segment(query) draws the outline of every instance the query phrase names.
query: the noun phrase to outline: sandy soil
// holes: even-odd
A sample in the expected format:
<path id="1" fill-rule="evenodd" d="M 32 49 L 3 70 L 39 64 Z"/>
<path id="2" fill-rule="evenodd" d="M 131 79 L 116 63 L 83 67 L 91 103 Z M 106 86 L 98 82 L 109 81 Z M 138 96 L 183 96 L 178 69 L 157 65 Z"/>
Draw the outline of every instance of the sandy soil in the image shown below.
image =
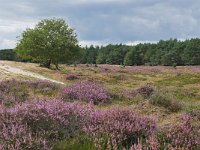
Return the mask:
<path id="1" fill-rule="evenodd" d="M 9 74 L 13 73 L 11 74 L 21 75 L 27 77 L 31 77 L 36 78 L 42 80 L 48 80 L 48 81 L 60 84 L 65 84 L 65 83 L 55 80 L 45 77 L 39 74 L 34 73 L 29 71 L 24 70 L 20 68 L 10 66 L 6 64 L 2 61 L 0 61 L 0 75 L 3 74 Z"/>

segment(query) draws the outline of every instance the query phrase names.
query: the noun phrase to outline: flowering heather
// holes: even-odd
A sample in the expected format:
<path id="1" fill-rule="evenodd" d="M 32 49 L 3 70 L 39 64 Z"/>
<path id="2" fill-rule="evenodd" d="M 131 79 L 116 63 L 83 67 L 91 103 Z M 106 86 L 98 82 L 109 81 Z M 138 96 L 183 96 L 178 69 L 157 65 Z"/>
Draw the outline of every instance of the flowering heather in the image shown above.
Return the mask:
<path id="1" fill-rule="evenodd" d="M 110 100 L 110 95 L 108 91 L 99 85 L 98 86 L 95 82 L 89 81 L 84 81 L 65 88 L 62 93 L 62 98 L 66 100 L 81 100 L 86 101 L 86 102 L 95 104 L 104 103 Z"/>
<path id="2" fill-rule="evenodd" d="M 156 136 L 153 136 L 149 137 L 146 141 L 146 143 L 145 143 L 140 140 L 138 140 L 138 142 L 132 145 L 129 150 L 158 150 L 160 147 L 160 145 L 158 141 Z"/>
<path id="3" fill-rule="evenodd" d="M 190 115 L 185 114 L 185 115 L 182 116 L 180 123 L 179 123 L 175 126 L 171 128 L 167 135 L 167 139 L 169 140 L 170 146 L 179 149 L 177 148 L 182 148 L 194 150 L 200 149 L 200 138 L 195 131 L 192 125 L 192 119 Z"/>
<path id="4" fill-rule="evenodd" d="M 91 114 L 91 118 L 85 127 L 85 131 L 91 138 L 95 143 L 97 147 L 102 148 L 102 145 L 106 146 L 107 149 L 117 149 L 124 146 L 129 147 L 133 144 L 138 142 L 138 139 L 146 138 L 147 139 L 152 135 L 154 134 L 156 130 L 156 126 L 155 121 L 147 117 L 142 117 L 138 115 L 131 110 L 127 108 L 120 109 L 118 108 L 111 108 L 113 109 L 105 110 L 97 110 L 93 113 Z"/>
<path id="5" fill-rule="evenodd" d="M 61 101 L 55 100 L 50 101 L 37 101 L 26 103 L 20 106 L 18 105 L 12 108 L 6 108 L 0 107 L 0 132 L 3 134 L 0 134 L 0 145 L 3 146 L 3 149 L 15 150 L 26 149 L 51 149 L 54 143 L 59 140 L 63 140 L 72 137 L 81 132 L 83 126 L 87 120 L 89 112 L 91 111 L 91 107 L 87 107 L 87 108 L 77 104 L 71 104 L 65 103 Z"/>

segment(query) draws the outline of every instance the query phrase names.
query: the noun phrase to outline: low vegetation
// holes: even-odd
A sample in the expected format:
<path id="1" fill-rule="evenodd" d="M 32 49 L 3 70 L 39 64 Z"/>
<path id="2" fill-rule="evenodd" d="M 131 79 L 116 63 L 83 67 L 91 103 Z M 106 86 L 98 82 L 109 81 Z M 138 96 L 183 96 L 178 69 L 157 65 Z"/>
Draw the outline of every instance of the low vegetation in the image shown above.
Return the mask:
<path id="1" fill-rule="evenodd" d="M 173 78 L 173 82 L 178 81 L 173 77 L 180 76 L 184 76 L 197 77 L 200 73 L 198 67 L 187 67 L 187 70 L 178 66 L 176 69 L 168 67 L 126 67 L 103 65 L 93 66 L 89 65 L 67 66 L 61 65 L 61 71 L 49 70 L 48 76 L 58 80 L 63 79 L 66 85 L 61 85 L 47 81 L 35 80 L 25 80 L 21 79 L 15 80 L 5 80 L 0 82 L 0 129 L 2 134 L 0 136 L 0 149 L 20 150 L 23 149 L 45 149 L 80 150 L 84 149 L 91 150 L 101 149 L 104 150 L 111 149 L 118 150 L 122 149 L 131 150 L 146 149 L 159 150 L 170 149 L 175 150 L 179 149 L 198 150 L 200 145 L 199 121 L 199 90 L 198 83 L 183 77 L 179 82 L 188 82 L 180 87 L 179 84 L 166 84 L 166 79 Z M 33 64 L 28 64 L 18 63 L 23 67 L 41 74 L 44 72 L 44 68 L 37 67 Z M 55 73 L 57 74 L 54 78 Z"/>
<path id="2" fill-rule="evenodd" d="M 111 98 L 109 92 L 104 88 L 99 85 L 98 86 L 95 82 L 89 81 L 82 81 L 84 82 L 77 83 L 69 87 L 64 88 L 62 93 L 61 96 L 63 100 L 68 100 L 72 101 L 77 100 L 81 100 L 85 101 L 89 103 L 95 104 L 104 103 L 108 102 Z"/>

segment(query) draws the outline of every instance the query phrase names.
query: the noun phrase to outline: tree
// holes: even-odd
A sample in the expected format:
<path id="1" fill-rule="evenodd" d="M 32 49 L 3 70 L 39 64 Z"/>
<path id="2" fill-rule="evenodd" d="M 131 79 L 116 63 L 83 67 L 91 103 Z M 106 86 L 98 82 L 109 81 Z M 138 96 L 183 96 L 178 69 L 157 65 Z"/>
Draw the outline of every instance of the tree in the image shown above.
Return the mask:
<path id="1" fill-rule="evenodd" d="M 138 45 L 133 47 L 126 53 L 124 60 L 124 64 L 127 65 L 144 65 L 143 60 L 144 56 L 143 58 L 143 54 L 140 47 L 142 45 Z"/>
<path id="2" fill-rule="evenodd" d="M 0 60 L 11 60 L 11 61 L 16 59 L 16 55 L 14 51 L 12 50 L 14 49 L 2 49 L 4 50 L 0 50 Z"/>
<path id="3" fill-rule="evenodd" d="M 77 55 L 80 49 L 78 47 L 78 42 L 76 34 L 75 35 L 74 30 L 67 25 L 64 19 L 58 19 L 54 18 L 52 19 L 45 19 L 39 22 L 33 29 L 29 28 L 25 30 L 22 34 L 21 38 L 17 44 L 16 51 L 18 55 L 19 56 L 23 58 L 30 58 L 39 62 L 45 66 L 46 67 L 50 68 L 51 64 L 54 64 L 58 70 L 58 64 L 61 63 L 65 63 L 71 61 Z"/>
<path id="4" fill-rule="evenodd" d="M 189 40 L 191 41 L 186 41 L 186 43 L 187 43 L 185 48 L 184 51 L 183 56 L 182 56 L 184 61 L 186 65 L 200 65 L 200 39 L 196 39 L 198 38 L 194 39 Z"/>

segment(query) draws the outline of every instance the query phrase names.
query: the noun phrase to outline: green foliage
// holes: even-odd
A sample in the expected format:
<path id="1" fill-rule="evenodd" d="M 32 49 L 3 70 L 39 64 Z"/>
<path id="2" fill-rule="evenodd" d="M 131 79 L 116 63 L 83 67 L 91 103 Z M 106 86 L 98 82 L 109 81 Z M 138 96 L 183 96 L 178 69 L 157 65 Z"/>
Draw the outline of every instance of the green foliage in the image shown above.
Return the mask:
<path id="1" fill-rule="evenodd" d="M 99 64 L 116 64 L 118 65 L 123 64 L 125 55 L 127 53 L 128 49 L 129 46 L 123 45 L 122 44 L 116 45 L 112 45 L 110 44 L 104 47 L 101 47 L 98 51 L 96 58 L 96 62 Z"/>
<path id="2" fill-rule="evenodd" d="M 94 47 L 92 44 L 88 49 L 86 46 L 85 50 L 85 54 L 84 52 L 83 57 L 82 63 L 92 64 L 96 64 L 96 59 L 99 47 L 97 46 L 98 47 Z"/>
<path id="3" fill-rule="evenodd" d="M 92 142 L 87 138 L 79 136 L 78 137 L 71 139 L 66 140 L 68 141 L 61 141 L 55 144 L 55 146 L 54 146 L 53 150 L 94 150 L 96 149 L 93 142 Z"/>
<path id="4" fill-rule="evenodd" d="M 182 107 L 181 103 L 177 100 L 176 99 L 175 97 L 166 91 L 162 90 L 158 90 L 154 92 L 150 98 L 150 103 L 154 105 L 163 107 L 168 109 L 173 112 L 176 112 L 182 109 Z"/>
<path id="5" fill-rule="evenodd" d="M 127 65 L 132 65 L 130 66 L 135 65 L 140 65 L 144 64 L 143 59 L 143 51 L 142 53 L 143 49 L 139 47 L 142 45 L 137 45 L 137 46 L 130 48 L 132 49 L 128 52 L 127 53 L 124 60 L 124 64 Z"/>
<path id="6" fill-rule="evenodd" d="M 0 50 L 0 60 L 15 60 L 16 59 L 16 55 L 14 51 L 11 49 L 7 49 L 3 50 Z"/>
<path id="7" fill-rule="evenodd" d="M 200 63 L 200 39 L 191 39 L 190 41 L 186 41 L 187 44 L 186 45 L 183 55 L 183 59 L 185 62 L 185 64 L 192 65 L 199 65 Z"/>
<path id="8" fill-rule="evenodd" d="M 51 62 L 57 66 L 59 62 L 68 62 L 68 61 L 73 59 L 79 51 L 77 39 L 73 29 L 70 28 L 63 19 L 59 19 L 53 18 L 55 19 L 45 19 L 39 22 L 33 29 L 29 28 L 25 31 L 22 34 L 21 38 L 18 43 L 16 49 L 17 54 L 21 57 L 24 58 L 31 58 L 41 63 L 41 64 L 45 64 L 45 66 L 50 67 Z"/>
<path id="9" fill-rule="evenodd" d="M 122 64 L 134 66 L 132 65 L 160 65 L 171 66 L 175 67 L 178 65 L 200 65 L 200 39 L 194 39 L 183 41 L 179 41 L 176 39 L 170 39 L 165 41 L 161 40 L 156 44 L 144 43 L 146 44 L 139 44 L 135 46 L 129 46 L 120 44 L 118 45 L 114 45 L 110 44 L 106 46 L 99 47 L 85 48 L 85 53 L 84 57 L 85 57 L 84 61 L 81 62 L 90 64 L 88 63 L 94 62 L 98 64 L 114 64 L 118 65 Z"/>

